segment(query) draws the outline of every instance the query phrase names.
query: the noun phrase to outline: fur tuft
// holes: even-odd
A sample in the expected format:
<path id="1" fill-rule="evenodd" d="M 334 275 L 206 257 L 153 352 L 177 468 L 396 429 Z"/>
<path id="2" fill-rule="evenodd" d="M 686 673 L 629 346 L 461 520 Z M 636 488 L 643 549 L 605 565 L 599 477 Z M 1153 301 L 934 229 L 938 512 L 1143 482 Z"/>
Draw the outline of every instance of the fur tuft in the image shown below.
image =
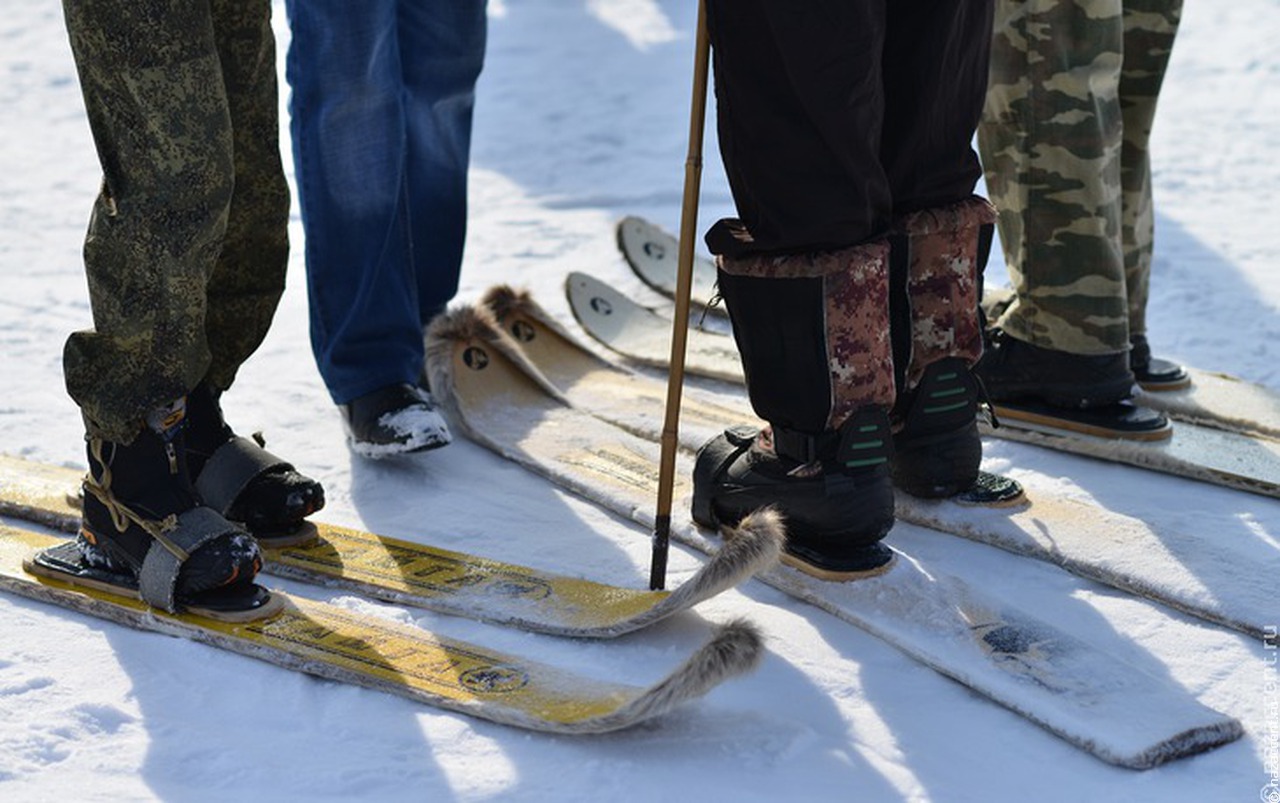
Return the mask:
<path id="1" fill-rule="evenodd" d="M 569 404 L 562 394 L 524 354 L 517 342 L 503 331 L 487 308 L 468 305 L 461 305 L 450 309 L 435 318 L 428 327 L 425 337 L 426 367 L 432 393 L 442 405 L 454 423 L 459 424 L 466 430 L 465 417 L 460 414 L 453 371 L 454 350 L 458 343 L 472 342 L 486 346 L 517 365 L 519 369 L 561 402 Z"/>
<path id="2" fill-rule="evenodd" d="M 565 341 L 575 350 L 597 361 L 607 362 L 600 356 L 583 346 L 555 317 L 550 314 L 534 299 L 529 291 L 503 284 L 492 287 L 486 293 L 481 302 L 493 315 L 504 331 L 509 333 L 510 319 L 514 317 L 523 317 L 537 322 Z M 610 363 L 610 366 L 617 370 L 621 368 Z"/>
<path id="3" fill-rule="evenodd" d="M 481 299 L 480 305 L 489 310 L 497 320 L 501 321 L 513 313 L 521 313 L 536 317 L 540 317 L 541 310 L 533 300 L 529 291 L 522 289 L 517 289 L 507 284 L 500 284 L 490 288 Z"/>
<path id="4" fill-rule="evenodd" d="M 774 508 L 766 508 L 749 514 L 736 527 L 723 529 L 724 543 L 698 573 L 673 591 L 663 606 L 652 611 L 656 619 L 668 609 L 684 610 L 739 584 L 749 578 L 774 567 L 779 561 L 786 536 L 782 517 Z"/>
<path id="5" fill-rule="evenodd" d="M 666 713 L 682 703 L 699 697 L 725 680 L 752 670 L 757 666 L 762 656 L 763 640 L 756 626 L 744 619 L 736 619 L 718 628 L 713 638 L 703 646 L 670 675 L 619 710 L 585 724 L 580 732 L 603 732 L 621 727 L 620 721 L 630 722 L 644 720 Z"/>

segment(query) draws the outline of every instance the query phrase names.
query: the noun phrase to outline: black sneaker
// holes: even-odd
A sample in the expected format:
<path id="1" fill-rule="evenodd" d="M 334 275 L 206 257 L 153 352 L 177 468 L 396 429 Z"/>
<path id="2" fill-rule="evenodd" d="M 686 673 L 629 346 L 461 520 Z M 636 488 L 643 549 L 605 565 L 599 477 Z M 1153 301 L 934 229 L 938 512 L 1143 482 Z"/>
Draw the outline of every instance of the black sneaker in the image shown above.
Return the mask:
<path id="1" fill-rule="evenodd" d="M 1129 355 L 1129 364 L 1139 386 L 1144 390 L 1152 392 L 1170 391 L 1185 389 L 1191 385 L 1191 378 L 1183 367 L 1171 361 L 1154 357 L 1145 335 L 1132 335 L 1131 340 L 1131 349 Z"/>
<path id="2" fill-rule="evenodd" d="M 978 386 L 964 360 L 952 356 L 929 365 L 916 388 L 900 397 L 895 417 L 903 423 L 893 437 L 892 477 L 897 487 L 915 496 L 930 498 L 945 498 L 969 490 L 977 480 L 982 456 L 982 444 L 977 425 L 978 403 Z"/>
<path id="3" fill-rule="evenodd" d="M 1114 404 L 1132 396 L 1135 381 L 1126 352 L 1101 355 L 1079 355 L 1039 347 L 1017 339 L 998 329 L 989 330 L 985 353 L 974 370 L 992 401 L 1012 401 L 1024 399 L 1038 399 L 1058 407 L 1084 409 Z"/>
<path id="4" fill-rule="evenodd" d="M 88 447 L 90 472 L 85 482 L 80 548 L 85 564 L 134 577 L 143 588 L 162 588 L 165 601 L 143 594 L 147 601 L 173 610 L 173 603 L 196 604 L 203 593 L 233 587 L 250 587 L 262 561 L 253 536 L 200 504 L 187 472 L 184 431 L 185 406 L 181 401 L 150 416 L 148 424 L 131 443 L 123 444 L 89 438 Z M 170 559 L 176 548 L 190 557 Z"/>
<path id="5" fill-rule="evenodd" d="M 439 448 L 451 443 L 451 435 L 434 399 L 427 390 L 405 383 L 385 387 L 360 397 L 342 407 L 353 450 L 363 456 L 375 458 Z"/>
<path id="6" fill-rule="evenodd" d="M 783 515 L 787 531 L 783 561 L 817 577 L 839 580 L 878 574 L 888 569 L 894 553 L 880 542 L 894 524 L 894 495 L 887 456 L 891 446 L 887 417 L 877 411 L 876 422 L 861 414 L 843 429 L 844 438 L 830 432 L 829 443 L 807 448 L 803 458 L 776 445 L 773 431 L 736 426 L 713 439 L 699 450 L 693 474 L 693 519 L 704 527 L 733 526 L 755 510 L 771 505 Z M 830 459 L 823 459 L 811 453 L 830 450 Z M 783 438 L 797 439 L 794 433 Z"/>

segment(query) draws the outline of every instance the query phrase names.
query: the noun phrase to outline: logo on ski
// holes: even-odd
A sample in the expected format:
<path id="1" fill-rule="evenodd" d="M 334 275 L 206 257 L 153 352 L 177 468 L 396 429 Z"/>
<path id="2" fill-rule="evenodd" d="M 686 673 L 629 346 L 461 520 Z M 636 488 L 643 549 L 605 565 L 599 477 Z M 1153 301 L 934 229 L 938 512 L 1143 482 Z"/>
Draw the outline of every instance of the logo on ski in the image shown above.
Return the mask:
<path id="1" fill-rule="evenodd" d="M 519 690 L 528 684 L 528 677 L 524 672 L 516 668 L 507 666 L 490 666 L 468 670 L 460 675 L 459 680 L 464 687 L 472 691 L 482 693 L 504 693 Z"/>
<path id="2" fill-rule="evenodd" d="M 533 326 L 526 321 L 517 320 L 511 325 L 511 333 L 514 338 L 520 342 L 526 343 L 530 342 L 535 338 L 536 334 Z"/>
<path id="3" fill-rule="evenodd" d="M 642 248 L 645 254 L 657 260 L 665 259 L 666 250 L 659 242 L 649 241 L 644 244 Z"/>
<path id="4" fill-rule="evenodd" d="M 592 310 L 603 316 L 608 316 L 612 314 L 613 310 L 609 302 L 602 297 L 596 296 L 591 299 L 589 303 Z"/>
<path id="5" fill-rule="evenodd" d="M 463 354 L 463 361 L 467 367 L 477 371 L 482 370 L 489 364 L 490 359 L 486 351 L 481 348 L 475 346 L 471 346 L 466 349 Z"/>

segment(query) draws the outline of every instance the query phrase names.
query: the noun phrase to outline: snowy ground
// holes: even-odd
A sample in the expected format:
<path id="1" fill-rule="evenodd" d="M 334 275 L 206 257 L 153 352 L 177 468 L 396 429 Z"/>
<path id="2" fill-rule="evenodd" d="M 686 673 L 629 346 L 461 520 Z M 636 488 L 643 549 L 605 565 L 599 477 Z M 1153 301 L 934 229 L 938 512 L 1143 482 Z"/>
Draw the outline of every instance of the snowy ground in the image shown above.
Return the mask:
<path id="1" fill-rule="evenodd" d="M 521 651 L 593 676 L 643 684 L 663 674 L 718 621 L 744 614 L 763 626 L 770 651 L 759 670 L 667 718 L 630 732 L 582 740 L 534 735 L 429 709 L 386 695 L 320 681 L 185 641 L 133 631 L 16 598 L 0 597 L 0 800 L 221 800 L 237 794 L 272 800 L 660 800 L 1255 801 L 1277 771 L 1280 693 L 1274 649 L 1024 559 L 939 537 L 936 555 L 993 593 L 1174 680 L 1203 703 L 1242 719 L 1247 738 L 1215 752 L 1140 774 L 1108 766 L 903 656 L 880 641 L 756 582 L 703 606 L 695 613 L 613 644 L 571 643 L 411 610 L 382 609 L 386 615 L 496 648 Z M 496 281 L 521 283 L 572 329 L 561 286 L 569 270 L 588 270 L 651 300 L 617 257 L 611 225 L 623 214 L 641 214 L 676 230 L 687 125 L 693 3 L 670 0 L 492 1 L 490 59 L 481 86 L 475 145 L 474 204 L 461 300 L 472 300 Z M 1189 4 L 1157 125 L 1155 157 L 1159 239 L 1151 317 L 1151 336 L 1160 353 L 1280 388 L 1277 188 L 1280 184 L 1280 1 L 1238 0 Z M 374 464 L 352 457 L 309 356 L 299 229 L 295 223 L 291 282 L 272 333 L 226 399 L 229 419 L 242 431 L 265 430 L 273 447 L 327 484 L 330 520 L 618 584 L 643 586 L 647 570 L 647 535 L 466 442 L 419 458 Z M 83 461 L 78 415 L 62 388 L 59 353 L 66 334 L 91 320 L 78 253 L 98 173 L 57 3 L 6 0 L 0 35 L 0 450 L 73 466 Z M 1259 538 L 1280 548 L 1280 506 L 1266 499 L 994 442 L 987 451 L 994 465 L 1039 474 L 1124 512 L 1217 538 Z M 703 222 L 728 212 L 730 200 L 713 151 L 708 153 Z M 698 558 L 676 549 L 671 581 L 686 577 Z M 279 2 L 276 28 L 288 39 Z M 281 584 L 314 597 L 325 592 Z"/>

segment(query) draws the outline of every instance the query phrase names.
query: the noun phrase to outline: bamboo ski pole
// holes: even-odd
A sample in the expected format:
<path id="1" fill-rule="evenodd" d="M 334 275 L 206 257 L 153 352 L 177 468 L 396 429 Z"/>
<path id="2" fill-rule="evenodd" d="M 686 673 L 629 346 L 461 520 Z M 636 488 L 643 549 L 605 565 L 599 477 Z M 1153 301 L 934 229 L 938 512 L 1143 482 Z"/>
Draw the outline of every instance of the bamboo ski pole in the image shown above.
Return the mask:
<path id="1" fill-rule="evenodd" d="M 690 309 L 690 301 L 700 187 L 710 48 L 704 0 L 699 0 L 695 34 L 695 56 L 690 121 L 679 239 L 678 264 L 670 364 L 664 422 L 660 443 L 659 478 L 649 588 L 656 590 L 665 588 L 675 476 L 675 462 L 678 449 L 678 429 Z"/>

